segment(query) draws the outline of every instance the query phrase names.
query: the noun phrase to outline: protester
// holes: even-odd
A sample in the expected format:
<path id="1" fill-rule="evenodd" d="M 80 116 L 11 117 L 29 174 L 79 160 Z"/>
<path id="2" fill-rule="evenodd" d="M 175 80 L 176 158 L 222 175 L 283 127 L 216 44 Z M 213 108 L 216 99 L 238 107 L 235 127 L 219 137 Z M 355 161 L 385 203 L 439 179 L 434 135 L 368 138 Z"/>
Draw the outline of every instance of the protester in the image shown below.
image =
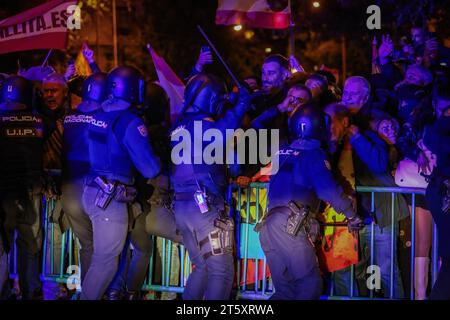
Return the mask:
<path id="1" fill-rule="evenodd" d="M 347 169 L 347 180 L 351 182 L 354 178 L 354 185 L 369 186 L 394 186 L 395 184 L 389 168 L 389 157 L 387 144 L 372 130 L 364 130 L 351 123 L 349 116 L 359 110 L 357 105 L 362 105 L 365 99 L 359 98 L 350 100 L 348 91 L 344 90 L 344 95 L 347 99 L 347 103 L 353 107 L 347 117 L 343 117 L 343 112 L 336 113 L 334 105 L 328 109 L 328 113 L 331 118 L 335 136 L 345 138 L 343 150 L 352 150 L 351 156 L 346 158 L 346 164 L 341 164 L 341 166 L 353 168 L 353 173 Z M 391 220 L 390 209 L 391 203 L 389 194 L 375 194 L 374 201 L 375 212 L 372 211 L 370 194 L 358 194 L 357 201 L 358 213 L 366 219 L 366 224 L 374 223 L 374 237 L 376 249 L 375 261 L 381 268 L 381 280 L 384 291 L 382 294 L 387 297 L 390 291 L 390 261 L 396 257 L 390 254 L 391 240 L 395 244 L 398 233 L 397 222 L 407 214 L 404 198 L 396 196 L 392 204 L 398 213 L 394 221 Z M 369 260 L 368 254 L 371 234 L 370 227 L 366 225 L 360 232 L 361 263 L 358 267 L 367 264 Z M 399 274 L 398 264 L 394 260 L 394 297 L 403 297 L 403 290 Z M 349 270 L 344 269 L 334 276 L 336 280 L 345 286 L 339 290 L 340 294 L 345 294 L 349 288 L 344 285 L 350 283 L 346 280 Z M 365 294 L 366 288 L 362 283 L 358 287 L 360 294 Z M 391 238 L 390 228 L 394 228 L 395 238 Z M 364 82 L 359 78 L 349 84 Z"/>

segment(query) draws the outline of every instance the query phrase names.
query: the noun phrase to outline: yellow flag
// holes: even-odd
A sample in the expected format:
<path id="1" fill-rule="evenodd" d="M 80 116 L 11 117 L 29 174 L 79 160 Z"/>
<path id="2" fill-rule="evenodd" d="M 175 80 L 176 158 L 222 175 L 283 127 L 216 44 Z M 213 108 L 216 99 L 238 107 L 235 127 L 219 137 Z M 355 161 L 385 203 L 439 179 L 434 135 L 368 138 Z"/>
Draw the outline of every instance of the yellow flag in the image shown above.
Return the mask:
<path id="1" fill-rule="evenodd" d="M 92 74 L 92 72 L 88 62 L 84 56 L 82 50 L 80 50 L 80 51 L 76 58 L 75 63 L 76 74 L 80 76 L 88 76 Z"/>

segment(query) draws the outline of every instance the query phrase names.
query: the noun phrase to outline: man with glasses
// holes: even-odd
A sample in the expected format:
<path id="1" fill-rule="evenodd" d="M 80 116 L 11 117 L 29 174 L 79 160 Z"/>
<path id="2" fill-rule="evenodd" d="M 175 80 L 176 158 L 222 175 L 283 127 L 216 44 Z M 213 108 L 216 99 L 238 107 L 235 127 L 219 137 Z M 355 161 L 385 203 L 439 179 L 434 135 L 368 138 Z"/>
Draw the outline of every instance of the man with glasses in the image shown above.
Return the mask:
<path id="1" fill-rule="evenodd" d="M 257 129 L 276 129 L 280 130 L 280 138 L 283 142 L 288 139 L 288 120 L 297 109 L 309 102 L 312 98 L 312 93 L 305 85 L 299 84 L 294 84 L 289 90 L 284 100 L 280 103 L 270 108 L 251 122 L 251 127 Z"/>

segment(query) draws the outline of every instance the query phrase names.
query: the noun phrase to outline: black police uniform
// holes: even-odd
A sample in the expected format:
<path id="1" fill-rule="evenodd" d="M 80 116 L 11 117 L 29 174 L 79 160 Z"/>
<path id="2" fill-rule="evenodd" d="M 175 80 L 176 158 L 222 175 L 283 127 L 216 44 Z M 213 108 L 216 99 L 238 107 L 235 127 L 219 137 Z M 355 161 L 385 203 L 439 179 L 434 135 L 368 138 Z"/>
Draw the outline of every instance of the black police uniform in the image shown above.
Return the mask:
<path id="1" fill-rule="evenodd" d="M 183 235 L 183 242 L 195 267 L 190 275 L 183 295 L 183 299 L 209 299 L 218 300 L 229 299 L 232 286 L 234 271 L 232 249 L 231 245 L 219 248 L 212 244 L 211 239 L 217 236 L 226 238 L 227 231 L 232 234 L 225 226 L 218 227 L 214 226 L 221 221 L 227 221 L 223 212 L 225 203 L 224 198 L 226 187 L 226 166 L 222 164 L 206 164 L 195 149 L 203 151 L 207 147 L 203 144 L 202 137 L 195 134 L 194 129 L 202 127 L 203 131 L 210 129 L 218 129 L 225 138 L 225 129 L 238 129 L 249 102 L 249 94 L 242 90 L 235 107 L 231 109 L 219 120 L 214 119 L 222 114 L 224 99 L 224 88 L 218 80 L 211 75 L 201 74 L 195 76 L 188 82 L 185 92 L 185 101 L 184 112 L 178 121 L 171 135 L 172 145 L 172 161 L 174 161 L 172 182 L 175 193 L 174 209 L 177 226 Z M 193 146 L 187 156 L 189 161 L 177 163 L 179 159 L 175 159 L 179 154 L 178 147 L 185 142 Z M 208 197 L 209 211 L 202 213 L 196 202 L 206 202 L 204 197 Z M 225 146 L 226 140 L 218 141 Z"/>
<path id="2" fill-rule="evenodd" d="M 39 274 L 39 256 L 42 244 L 41 217 L 41 199 L 43 168 L 42 164 L 43 152 L 44 127 L 42 116 L 30 111 L 31 105 L 32 85 L 26 79 L 16 76 L 12 76 L 6 80 L 2 89 L 2 101 L 0 105 L 0 214 L 1 227 L 0 254 L 0 291 L 4 290 L 4 295 L 8 295 L 8 278 L 7 255 L 14 243 L 14 232 L 17 231 L 17 238 L 18 270 L 22 295 L 22 299 L 36 298 L 40 297 L 41 284 Z"/>
<path id="3" fill-rule="evenodd" d="M 354 218 L 355 214 L 350 199 L 344 194 L 342 189 L 334 178 L 326 154 L 321 148 L 320 135 L 325 128 L 324 121 L 316 124 L 319 115 L 307 112 L 307 106 L 295 113 L 290 123 L 290 129 L 298 139 L 294 140 L 291 144 L 281 147 L 278 153 L 279 170 L 275 175 L 271 176 L 268 197 L 268 212 L 264 219 L 260 228 L 260 241 L 268 262 L 275 288 L 275 292 L 270 299 L 319 299 L 323 287 L 313 242 L 318 230 L 318 224 L 314 217 L 314 213 L 318 212 L 320 199 L 330 202 L 337 212 L 341 212 L 349 218 Z M 297 233 L 293 232 L 287 233 L 288 220 L 294 218 L 295 206 L 294 211 L 288 206 L 291 201 L 299 208 L 298 212 L 305 214 L 305 219 Z"/>
<path id="4" fill-rule="evenodd" d="M 81 299 L 100 299 L 116 273 L 120 254 L 124 246 L 128 229 L 128 214 L 127 203 L 133 201 L 133 189 L 129 186 L 133 185 L 136 168 L 145 178 L 153 178 L 159 171 L 160 167 L 157 159 L 148 140 L 148 132 L 141 118 L 132 111 L 131 106 L 142 103 L 144 87 L 142 77 L 136 69 L 129 67 L 119 67 L 112 70 L 107 76 L 107 94 L 110 98 L 102 104 L 102 110 L 95 115 L 90 123 L 88 134 L 90 163 L 91 167 L 82 198 L 83 207 L 92 222 L 94 247 L 90 266 L 82 283 Z"/>
<path id="5" fill-rule="evenodd" d="M 89 124 L 92 122 L 97 111 L 101 110 L 101 104 L 105 98 L 106 80 L 106 74 L 101 73 L 97 73 L 90 76 L 84 81 L 82 89 L 82 101 L 75 110 L 69 112 L 64 119 L 63 147 L 62 154 L 62 162 L 63 166 L 62 175 L 62 207 L 69 220 L 70 225 L 73 231 L 79 240 L 81 245 L 80 252 L 81 280 L 82 282 L 89 267 L 93 251 L 92 225 L 88 215 L 84 212 L 81 201 L 82 197 L 84 181 L 90 170 L 88 135 L 87 135 Z"/>
<path id="6" fill-rule="evenodd" d="M 423 141 L 427 148 L 433 152 L 437 157 L 437 165 L 433 171 L 431 180 L 428 185 L 426 192 L 426 203 L 432 214 L 433 218 L 438 230 L 438 247 L 439 255 L 442 259 L 442 265 L 436 282 L 429 296 L 429 300 L 450 300 L 450 204 L 450 116 L 441 116 L 437 121 L 426 133 Z"/>
<path id="7" fill-rule="evenodd" d="M 139 294 L 147 274 L 150 259 L 154 246 L 152 235 L 164 238 L 180 244 L 182 240 L 181 233 L 177 230 L 171 201 L 173 197 L 170 185 L 170 155 L 169 128 L 164 122 L 147 127 L 155 153 L 161 159 L 161 172 L 157 177 L 148 180 L 139 175 L 136 180 L 136 187 L 138 191 L 137 201 L 133 206 L 133 211 L 135 218 L 129 237 L 129 245 L 121 258 L 119 269 L 108 290 L 107 298 L 111 300 L 121 299 L 125 293 L 126 299 L 140 299 Z"/>

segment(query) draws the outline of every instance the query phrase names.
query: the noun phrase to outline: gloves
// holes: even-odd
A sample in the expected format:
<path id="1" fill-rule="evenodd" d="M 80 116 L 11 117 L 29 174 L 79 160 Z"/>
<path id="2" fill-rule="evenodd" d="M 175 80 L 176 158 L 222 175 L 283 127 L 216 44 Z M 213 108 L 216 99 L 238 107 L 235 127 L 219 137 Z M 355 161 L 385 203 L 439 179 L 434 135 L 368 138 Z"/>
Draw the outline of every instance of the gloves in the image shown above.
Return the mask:
<path id="1" fill-rule="evenodd" d="M 363 220 L 358 216 L 356 216 L 352 218 L 347 218 L 348 222 L 348 231 L 353 234 L 357 233 L 358 231 L 364 227 L 364 225 Z"/>

